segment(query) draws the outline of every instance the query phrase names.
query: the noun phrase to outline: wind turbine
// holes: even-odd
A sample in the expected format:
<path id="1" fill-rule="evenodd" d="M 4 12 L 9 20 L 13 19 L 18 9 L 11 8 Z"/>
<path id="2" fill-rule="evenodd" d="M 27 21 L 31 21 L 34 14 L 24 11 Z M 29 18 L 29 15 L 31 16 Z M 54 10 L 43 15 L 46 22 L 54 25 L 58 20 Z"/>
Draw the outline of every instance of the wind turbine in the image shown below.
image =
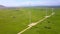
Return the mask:
<path id="1" fill-rule="evenodd" d="M 46 17 L 45 15 L 46 18 L 49 17 L 48 14 L 48 8 L 46 8 Z"/>
<path id="2" fill-rule="evenodd" d="M 31 23 L 32 17 L 31 19 L 32 14 L 30 10 L 29 13 L 29 23 Z M 29 3 L 29 6 L 31 6 L 31 0 Z"/>
<path id="3" fill-rule="evenodd" d="M 54 15 L 55 14 L 54 9 L 53 7 L 52 9 L 52 15 Z"/>

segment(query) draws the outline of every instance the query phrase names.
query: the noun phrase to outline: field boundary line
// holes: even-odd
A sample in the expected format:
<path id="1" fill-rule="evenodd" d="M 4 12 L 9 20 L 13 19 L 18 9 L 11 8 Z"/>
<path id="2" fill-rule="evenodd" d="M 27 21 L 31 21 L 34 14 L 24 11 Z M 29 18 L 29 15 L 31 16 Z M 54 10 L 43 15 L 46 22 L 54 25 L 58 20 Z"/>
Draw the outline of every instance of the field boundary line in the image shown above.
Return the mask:
<path id="1" fill-rule="evenodd" d="M 16 34 L 21 34 L 27 30 L 31 28 L 39 23 L 40 23 L 46 19 L 54 15 L 56 13 L 54 12 L 52 13 L 48 16 L 46 16 L 42 19 L 34 23 L 29 24 L 27 28 L 23 30 Z"/>

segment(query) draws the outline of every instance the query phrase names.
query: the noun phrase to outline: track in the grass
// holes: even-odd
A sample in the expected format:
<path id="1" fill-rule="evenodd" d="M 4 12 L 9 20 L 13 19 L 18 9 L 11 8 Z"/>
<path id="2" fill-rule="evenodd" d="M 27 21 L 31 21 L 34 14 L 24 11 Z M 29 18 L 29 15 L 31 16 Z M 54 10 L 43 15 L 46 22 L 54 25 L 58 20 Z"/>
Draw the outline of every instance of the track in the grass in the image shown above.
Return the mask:
<path id="1" fill-rule="evenodd" d="M 51 15 L 47 16 L 46 16 L 42 19 L 34 23 L 29 24 L 27 28 L 16 34 L 21 34 L 27 30 L 31 28 L 39 23 L 40 23 L 46 19 L 54 15 L 55 13 L 54 11 Z"/>

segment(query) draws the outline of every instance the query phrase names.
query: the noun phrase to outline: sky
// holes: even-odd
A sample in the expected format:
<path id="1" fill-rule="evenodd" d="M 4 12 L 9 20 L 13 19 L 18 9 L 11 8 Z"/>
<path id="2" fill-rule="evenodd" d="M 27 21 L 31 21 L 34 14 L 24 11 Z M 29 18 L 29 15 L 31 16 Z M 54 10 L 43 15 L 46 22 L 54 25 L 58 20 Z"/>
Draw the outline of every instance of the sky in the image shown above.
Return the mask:
<path id="1" fill-rule="evenodd" d="M 56 6 L 60 5 L 60 0 L 0 0 L 0 5 L 3 5 L 9 7 L 14 6 L 12 7 L 21 6 Z"/>

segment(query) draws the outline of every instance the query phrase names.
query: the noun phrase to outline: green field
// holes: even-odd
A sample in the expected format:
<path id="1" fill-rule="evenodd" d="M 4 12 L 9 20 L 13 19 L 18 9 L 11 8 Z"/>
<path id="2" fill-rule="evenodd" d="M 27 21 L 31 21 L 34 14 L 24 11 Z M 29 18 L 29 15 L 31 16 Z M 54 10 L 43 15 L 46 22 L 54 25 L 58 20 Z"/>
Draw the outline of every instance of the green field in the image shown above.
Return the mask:
<path id="1" fill-rule="evenodd" d="M 36 22 L 46 16 L 46 8 L 20 8 L 18 9 L 0 9 L 0 34 L 16 34 L 24 29 L 28 27 L 27 25 L 33 22 Z M 51 17 L 40 23 L 28 30 L 21 34 L 60 34 L 60 8 L 54 8 L 55 15 Z M 52 9 L 50 8 L 49 9 L 48 7 L 47 12 L 48 10 L 47 15 L 50 15 L 52 13 Z"/>

